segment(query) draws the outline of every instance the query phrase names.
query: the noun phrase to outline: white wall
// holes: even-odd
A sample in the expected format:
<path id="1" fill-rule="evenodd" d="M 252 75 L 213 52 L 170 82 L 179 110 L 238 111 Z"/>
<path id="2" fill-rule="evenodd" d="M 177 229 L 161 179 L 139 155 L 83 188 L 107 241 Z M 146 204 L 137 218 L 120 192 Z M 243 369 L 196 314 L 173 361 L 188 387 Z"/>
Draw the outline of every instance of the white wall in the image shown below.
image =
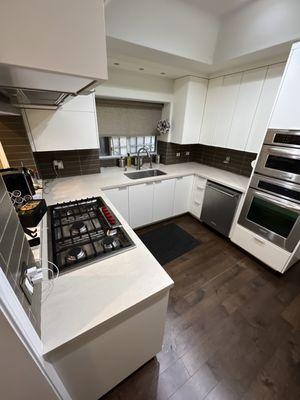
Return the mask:
<path id="1" fill-rule="evenodd" d="M 96 88 L 96 96 L 133 100 L 150 101 L 163 103 L 172 101 L 173 97 L 173 86 L 174 82 L 172 79 L 155 77 L 153 76 L 123 70 L 111 69 L 109 71 L 108 81 L 104 83 Z"/>
<path id="2" fill-rule="evenodd" d="M 219 18 L 202 10 L 196 4 L 180 1 L 182 0 L 113 0 L 107 3 L 105 10 L 106 26 L 107 36 L 126 41 L 189 59 L 210 64 L 213 58 L 219 27 Z"/>
<path id="3" fill-rule="evenodd" d="M 260 0 L 251 2 L 244 7 L 231 14 L 229 14 L 222 19 L 214 61 L 218 62 L 235 58 L 240 57 L 246 54 L 252 53 L 283 44 L 300 38 L 300 25 L 299 21 L 300 11 L 300 0 Z"/>

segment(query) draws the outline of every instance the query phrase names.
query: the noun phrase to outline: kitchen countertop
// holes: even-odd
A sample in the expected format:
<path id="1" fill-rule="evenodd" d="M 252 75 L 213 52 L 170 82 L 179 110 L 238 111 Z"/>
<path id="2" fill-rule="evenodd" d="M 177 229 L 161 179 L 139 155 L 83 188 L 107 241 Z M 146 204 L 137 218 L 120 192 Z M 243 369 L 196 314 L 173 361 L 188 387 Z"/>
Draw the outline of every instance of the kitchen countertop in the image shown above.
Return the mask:
<path id="1" fill-rule="evenodd" d="M 195 174 L 211 180 L 242 192 L 245 192 L 248 186 L 249 178 L 213 167 L 197 163 L 183 163 L 179 164 L 168 165 L 158 164 L 153 164 L 153 168 L 160 169 L 168 174 L 155 177 L 132 180 L 124 175 L 124 170 L 118 167 L 112 167 L 102 168 L 101 173 L 95 174 L 57 179 L 51 182 L 44 192 L 45 194 L 50 190 L 45 196 L 48 205 L 54 204 L 59 202 L 68 201 L 80 198 L 99 195 L 99 190 L 138 184 L 152 181 L 168 179 L 174 177 L 185 176 Z M 134 167 L 131 167 L 126 173 L 137 171 Z"/>
<path id="2" fill-rule="evenodd" d="M 135 243 L 136 247 L 123 253 L 72 271 L 59 277 L 54 283 L 52 290 L 47 296 L 49 288 L 47 279 L 44 283 L 43 290 L 46 300 L 42 303 L 41 316 L 41 328 L 44 353 L 48 353 L 97 326 L 114 321 L 125 312 L 159 293 L 169 289 L 173 284 L 172 280 L 107 198 L 101 189 L 124 186 L 194 174 L 207 178 L 243 192 L 247 189 L 248 178 L 196 163 L 186 163 L 167 166 L 161 164 L 153 166 L 167 173 L 167 175 L 151 178 L 131 180 L 124 175 L 124 171 L 117 167 L 103 168 L 101 173 L 97 174 L 58 179 L 49 182 L 45 185 L 43 195 L 48 205 L 88 197 L 102 195 Z M 42 253 L 43 265 L 46 266 L 48 257 L 47 248 L 47 235 L 42 235 Z M 48 228 L 43 225 L 43 233 Z"/>

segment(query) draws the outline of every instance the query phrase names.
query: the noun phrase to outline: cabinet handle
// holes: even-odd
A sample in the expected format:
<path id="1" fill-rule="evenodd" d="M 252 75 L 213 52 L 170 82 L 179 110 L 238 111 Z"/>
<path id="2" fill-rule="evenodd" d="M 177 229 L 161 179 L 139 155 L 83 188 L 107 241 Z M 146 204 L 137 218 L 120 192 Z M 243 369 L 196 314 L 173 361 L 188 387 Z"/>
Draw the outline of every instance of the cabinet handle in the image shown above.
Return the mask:
<path id="1" fill-rule="evenodd" d="M 163 181 L 155 181 L 156 184 L 159 184 Z"/>
<path id="2" fill-rule="evenodd" d="M 254 240 L 260 244 L 263 245 L 265 245 L 265 241 L 262 240 L 258 238 L 254 237 Z"/>
<path id="3" fill-rule="evenodd" d="M 201 204 L 201 203 L 195 200 L 194 199 L 194 203 L 198 205 L 199 207 Z"/>
<path id="4" fill-rule="evenodd" d="M 127 186 L 123 187 L 119 187 L 118 189 L 120 190 L 118 191 L 125 190 L 127 189 Z"/>
<path id="5" fill-rule="evenodd" d="M 200 190 L 202 191 L 206 188 L 198 186 L 197 186 L 197 190 Z"/>
<path id="6" fill-rule="evenodd" d="M 177 177 L 177 180 L 179 180 L 183 179 L 183 177 Z"/>
<path id="7" fill-rule="evenodd" d="M 146 182 L 145 185 L 152 185 L 154 183 L 152 182 Z"/>

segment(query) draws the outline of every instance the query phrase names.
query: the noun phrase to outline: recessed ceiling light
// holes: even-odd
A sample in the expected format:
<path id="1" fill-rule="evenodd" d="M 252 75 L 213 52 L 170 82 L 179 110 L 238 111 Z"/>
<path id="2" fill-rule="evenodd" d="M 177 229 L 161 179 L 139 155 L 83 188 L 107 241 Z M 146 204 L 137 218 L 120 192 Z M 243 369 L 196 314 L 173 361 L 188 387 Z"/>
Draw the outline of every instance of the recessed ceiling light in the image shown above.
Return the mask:
<path id="1" fill-rule="evenodd" d="M 145 69 L 142 67 L 140 67 L 139 70 L 142 71 Z"/>
<path id="2" fill-rule="evenodd" d="M 120 64 L 118 62 L 114 62 L 113 65 L 119 66 Z"/>
<path id="3" fill-rule="evenodd" d="M 159 73 L 162 75 L 166 75 L 166 73 L 164 72 Z"/>

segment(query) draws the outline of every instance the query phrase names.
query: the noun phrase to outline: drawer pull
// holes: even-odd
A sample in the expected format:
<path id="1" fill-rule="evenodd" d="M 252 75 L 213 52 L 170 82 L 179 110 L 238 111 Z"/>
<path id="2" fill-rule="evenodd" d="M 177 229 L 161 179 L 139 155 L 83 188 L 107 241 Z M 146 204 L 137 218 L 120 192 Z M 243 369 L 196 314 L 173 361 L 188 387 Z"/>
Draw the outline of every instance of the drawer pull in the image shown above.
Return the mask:
<path id="1" fill-rule="evenodd" d="M 204 189 L 204 187 L 198 186 L 197 185 L 197 190 L 199 190 L 203 191 Z"/>
<path id="2" fill-rule="evenodd" d="M 195 200 L 194 199 L 194 203 L 198 205 L 199 207 L 201 204 L 199 201 Z"/>
<path id="3" fill-rule="evenodd" d="M 258 238 L 254 237 L 254 240 L 258 243 L 262 245 L 265 245 L 265 241 Z"/>

